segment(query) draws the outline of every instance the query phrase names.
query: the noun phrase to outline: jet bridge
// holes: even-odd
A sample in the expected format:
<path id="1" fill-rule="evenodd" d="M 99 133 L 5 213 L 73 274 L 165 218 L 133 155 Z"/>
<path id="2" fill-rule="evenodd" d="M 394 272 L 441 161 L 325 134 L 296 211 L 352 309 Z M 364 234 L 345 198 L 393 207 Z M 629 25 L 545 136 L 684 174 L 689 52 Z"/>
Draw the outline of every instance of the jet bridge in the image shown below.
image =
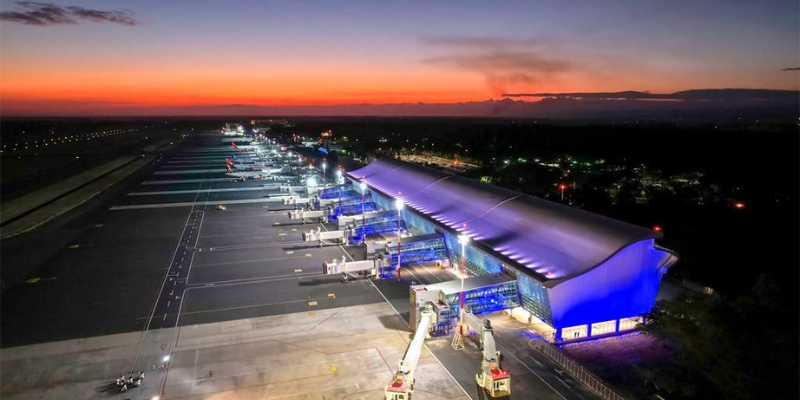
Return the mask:
<path id="1" fill-rule="evenodd" d="M 349 231 L 322 231 L 322 228 L 317 228 L 316 230 L 312 230 L 302 233 L 303 240 L 307 242 L 318 242 L 320 247 L 324 245 L 347 245 L 349 241 Z"/>
<path id="2" fill-rule="evenodd" d="M 465 278 L 463 282 L 465 309 L 473 313 L 482 313 L 514 308 L 520 306 L 516 281 L 504 273 Z M 417 296 L 425 299 L 436 298 L 449 306 L 452 315 L 456 316 L 459 314 L 460 296 L 462 289 L 462 283 L 460 279 L 423 286 L 417 292 L 412 291 L 410 301 L 414 302 Z"/>
<path id="3" fill-rule="evenodd" d="M 323 206 L 347 206 L 351 205 L 356 204 L 360 205 L 362 202 L 362 198 L 359 194 L 359 196 L 354 196 L 338 198 L 330 198 L 326 199 L 320 198 L 319 202 Z"/>
<path id="4" fill-rule="evenodd" d="M 283 204 L 286 205 L 304 206 L 310 208 L 318 208 L 314 198 L 297 196 L 290 196 L 283 199 Z"/>
<path id="5" fill-rule="evenodd" d="M 322 189 L 318 192 L 321 199 L 336 199 L 340 197 L 344 198 L 345 197 L 361 196 L 360 192 L 353 190 L 351 185 L 347 184 L 343 185 L 338 185 Z"/>
<path id="6" fill-rule="evenodd" d="M 298 192 L 306 190 L 306 186 L 285 184 L 286 185 L 280 185 L 279 189 L 281 193 L 282 192 Z"/>
<path id="7" fill-rule="evenodd" d="M 377 207 L 375 203 L 371 202 L 367 202 L 363 204 L 359 201 L 358 203 L 350 204 L 351 205 L 334 206 L 330 214 L 331 218 L 335 218 L 341 215 L 353 215 L 360 214 L 363 212 L 377 211 Z"/>
<path id="8" fill-rule="evenodd" d="M 385 211 L 368 214 L 363 220 L 357 215 L 350 217 L 339 217 L 340 219 L 347 218 L 353 218 L 344 220 L 346 224 L 350 226 L 351 232 L 351 238 L 358 241 L 362 240 L 362 235 L 368 236 L 386 233 L 396 233 L 398 229 L 397 213 L 393 211 Z M 405 222 L 402 219 L 399 223 L 399 227 L 402 232 L 406 230 Z"/>
<path id="9" fill-rule="evenodd" d="M 343 276 L 342 280 L 346 283 L 349 274 L 357 274 L 369 277 L 370 276 L 377 276 L 378 272 L 383 266 L 383 260 L 379 259 L 372 260 L 354 261 L 346 262 L 343 255 L 340 261 L 335 259 L 333 261 L 323 263 L 323 274 L 329 275 L 341 273 Z"/>
<path id="10" fill-rule="evenodd" d="M 370 211 L 372 212 L 367 212 L 362 216 L 361 214 L 357 214 L 346 216 L 340 216 L 338 220 L 341 229 L 346 228 L 352 228 L 361 227 L 363 223 L 370 224 L 377 222 L 381 222 L 389 220 L 397 220 L 397 215 L 396 211 Z"/>
<path id="11" fill-rule="evenodd" d="M 294 220 L 300 220 L 304 224 L 308 222 L 316 222 L 323 223 L 327 217 L 325 210 L 315 210 L 313 211 L 309 210 L 301 209 L 299 210 L 289 211 L 288 213 L 289 219 Z"/>
<path id="12" fill-rule="evenodd" d="M 400 265 L 405 265 L 416 262 L 427 262 L 448 259 L 448 251 L 445 243 L 444 238 L 441 234 L 436 233 L 423 235 L 400 238 L 400 249 L 399 253 Z M 398 259 L 398 251 L 397 240 L 396 238 L 386 243 L 385 250 L 392 265 L 397 265 Z"/>

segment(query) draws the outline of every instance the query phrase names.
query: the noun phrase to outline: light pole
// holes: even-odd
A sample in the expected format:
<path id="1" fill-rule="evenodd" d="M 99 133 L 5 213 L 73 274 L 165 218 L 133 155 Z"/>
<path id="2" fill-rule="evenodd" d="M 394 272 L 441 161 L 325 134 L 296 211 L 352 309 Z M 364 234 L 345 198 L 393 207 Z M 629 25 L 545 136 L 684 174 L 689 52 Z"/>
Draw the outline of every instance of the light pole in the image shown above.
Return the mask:
<path id="1" fill-rule="evenodd" d="M 311 190 L 317 186 L 317 184 L 316 179 L 312 176 L 313 177 L 309 177 L 306 182 L 307 186 L 307 189 L 308 197 L 311 197 Z"/>
<path id="2" fill-rule="evenodd" d="M 401 252 L 401 212 L 404 207 L 404 203 L 403 200 L 399 198 L 395 200 L 395 205 L 397 209 L 397 280 L 400 281 Z"/>
<path id="3" fill-rule="evenodd" d="M 456 350 L 462 350 L 464 347 L 463 340 L 465 304 L 464 279 L 466 272 L 466 245 L 470 242 L 470 238 L 465 234 L 458 235 L 458 241 L 461 245 L 462 252 L 461 253 L 461 272 L 460 277 L 461 285 L 460 296 L 459 317 L 458 328 L 453 338 L 452 347 Z"/>
<path id="4" fill-rule="evenodd" d="M 336 182 L 338 190 L 338 205 L 341 210 L 341 187 L 343 183 L 342 182 L 342 171 L 339 169 L 337 169 L 336 172 L 337 179 Z"/>
<path id="5" fill-rule="evenodd" d="M 324 160 L 321 164 L 322 169 L 323 173 L 322 176 L 323 187 L 325 186 L 326 176 L 326 172 L 327 164 Z"/>
<path id="6" fill-rule="evenodd" d="M 466 256 L 465 254 L 466 246 L 470 241 L 470 237 L 464 234 L 458 235 L 458 241 L 461 245 L 461 280 L 460 303 L 460 319 L 463 324 L 463 318 L 465 298 L 464 291 L 464 277 L 466 273 Z"/>
<path id="7" fill-rule="evenodd" d="M 559 187 L 561 195 L 561 201 L 563 204 L 564 200 L 564 194 L 567 187 L 568 186 L 564 183 L 560 183 L 562 184 L 559 184 Z"/>
<path id="8" fill-rule="evenodd" d="M 362 194 L 362 242 L 365 243 L 365 192 L 367 188 L 367 185 L 363 182 L 361 182 L 359 187 L 360 187 Z"/>

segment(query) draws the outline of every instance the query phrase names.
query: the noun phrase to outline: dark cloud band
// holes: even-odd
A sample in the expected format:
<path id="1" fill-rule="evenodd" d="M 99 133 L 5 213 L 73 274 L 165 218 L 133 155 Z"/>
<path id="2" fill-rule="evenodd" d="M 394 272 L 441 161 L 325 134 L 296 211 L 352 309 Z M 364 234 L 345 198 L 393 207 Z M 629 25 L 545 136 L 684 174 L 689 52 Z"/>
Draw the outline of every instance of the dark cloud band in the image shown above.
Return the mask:
<path id="1" fill-rule="evenodd" d="M 542 47 L 550 41 L 545 38 L 522 38 L 487 36 L 440 36 L 421 38 L 422 44 L 440 49 L 446 49 L 449 53 L 421 60 L 423 63 L 450 67 L 482 74 L 493 93 L 500 95 L 509 87 L 530 87 L 545 81 L 552 80 L 561 74 L 572 69 L 572 62 L 558 58 Z"/>
<path id="2" fill-rule="evenodd" d="M 123 10 L 112 10 L 108 11 L 89 9 L 77 6 L 70 6 L 64 7 L 55 4 L 31 1 L 19 1 L 15 3 L 24 10 L 18 11 L 6 11 L 0 12 L 0 20 L 35 26 L 68 25 L 75 25 L 83 21 L 102 23 L 115 23 L 130 26 L 134 26 L 139 24 L 131 11 Z"/>

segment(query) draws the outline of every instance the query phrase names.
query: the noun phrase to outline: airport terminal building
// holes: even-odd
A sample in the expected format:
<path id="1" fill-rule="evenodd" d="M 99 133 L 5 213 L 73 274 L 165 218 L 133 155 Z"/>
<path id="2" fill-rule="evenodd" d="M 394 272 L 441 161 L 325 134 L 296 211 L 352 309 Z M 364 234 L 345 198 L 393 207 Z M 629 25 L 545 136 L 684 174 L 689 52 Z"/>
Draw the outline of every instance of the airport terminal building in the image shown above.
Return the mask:
<path id="1" fill-rule="evenodd" d="M 373 202 L 381 209 L 394 210 L 393 200 L 400 197 L 407 206 L 401 211 L 406 229 L 417 235 L 439 234 L 444 238 L 451 263 L 461 263 L 461 246 L 456 238 L 463 233 L 471 238 L 465 252 L 467 269 L 472 276 L 502 276 L 515 287 L 513 303 L 502 308 L 513 307 L 515 315 L 549 328 L 554 339 L 562 341 L 615 333 L 633 328 L 641 316 L 653 306 L 662 276 L 678 259 L 674 253 L 655 244 L 662 233 L 527 195 L 414 164 L 393 160 L 378 160 L 360 169 L 348 172 L 347 177 L 356 184 L 365 183 Z"/>

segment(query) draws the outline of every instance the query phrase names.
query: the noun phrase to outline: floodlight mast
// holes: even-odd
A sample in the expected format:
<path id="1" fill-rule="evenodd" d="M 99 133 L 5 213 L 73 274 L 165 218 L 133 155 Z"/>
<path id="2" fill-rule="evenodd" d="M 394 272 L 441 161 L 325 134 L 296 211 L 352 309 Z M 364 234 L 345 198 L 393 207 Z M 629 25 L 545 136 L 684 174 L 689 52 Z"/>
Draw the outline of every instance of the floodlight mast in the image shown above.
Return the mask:
<path id="1" fill-rule="evenodd" d="M 461 245 L 461 262 L 460 281 L 461 285 L 460 296 L 459 318 L 458 327 L 453 337 L 452 346 L 455 350 L 462 350 L 464 347 L 463 343 L 464 327 L 465 302 L 464 283 L 464 278 L 466 274 L 466 246 L 470 241 L 470 237 L 465 234 L 460 234 L 458 237 L 458 241 Z"/>
<path id="2" fill-rule="evenodd" d="M 400 281 L 401 251 L 401 212 L 406 204 L 399 198 L 395 200 L 395 206 L 397 209 L 397 280 Z"/>
<path id="3" fill-rule="evenodd" d="M 311 195 L 312 189 L 316 188 L 317 184 L 316 179 L 312 176 L 307 179 L 306 183 L 308 196 L 311 197 Z"/>
<path id="4" fill-rule="evenodd" d="M 343 184 L 342 176 L 342 172 L 339 168 L 336 171 L 337 180 L 336 182 L 338 190 L 338 205 L 341 210 L 341 187 Z"/>
<path id="5" fill-rule="evenodd" d="M 367 187 L 366 183 L 362 181 L 359 186 L 361 190 L 362 196 L 362 241 L 364 244 L 366 240 L 365 235 L 365 195 Z"/>

